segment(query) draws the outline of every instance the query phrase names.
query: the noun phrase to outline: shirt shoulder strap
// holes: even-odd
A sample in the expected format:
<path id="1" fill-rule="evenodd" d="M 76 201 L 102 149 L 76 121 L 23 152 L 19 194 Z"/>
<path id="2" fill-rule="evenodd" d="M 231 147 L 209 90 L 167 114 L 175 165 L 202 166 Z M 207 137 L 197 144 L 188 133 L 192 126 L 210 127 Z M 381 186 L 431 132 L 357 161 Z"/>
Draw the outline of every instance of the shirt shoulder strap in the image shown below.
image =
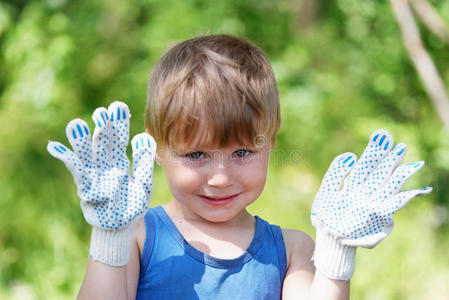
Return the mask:
<path id="1" fill-rule="evenodd" d="M 287 267 L 286 250 L 284 241 L 281 228 L 277 225 L 270 225 L 271 231 L 272 232 L 277 251 L 279 262 L 280 272 L 281 278 L 281 282 L 283 282 L 285 277 Z"/>

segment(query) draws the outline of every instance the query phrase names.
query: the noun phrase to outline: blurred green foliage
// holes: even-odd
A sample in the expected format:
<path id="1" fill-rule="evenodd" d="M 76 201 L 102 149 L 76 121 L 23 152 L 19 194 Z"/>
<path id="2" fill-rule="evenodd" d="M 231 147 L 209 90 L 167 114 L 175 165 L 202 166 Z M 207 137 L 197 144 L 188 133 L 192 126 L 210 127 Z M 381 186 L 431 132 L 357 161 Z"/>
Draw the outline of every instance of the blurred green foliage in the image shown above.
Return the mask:
<path id="1" fill-rule="evenodd" d="M 58 0 L 0 1 L 0 299 L 74 299 L 86 268 L 90 230 L 84 220 L 71 176 L 64 166 L 46 152 L 47 140 L 66 141 L 64 128 L 68 121 L 79 116 L 88 121 L 95 107 L 107 105 L 114 100 L 126 101 L 132 112 L 131 135 L 142 132 L 147 79 L 152 67 L 165 50 L 172 44 L 201 34 L 224 33 L 247 37 L 266 51 L 272 61 L 280 89 L 283 124 L 272 159 L 266 188 L 260 199 L 250 207 L 250 211 L 282 226 L 300 229 L 315 236 L 309 220 L 310 206 L 323 174 L 334 156 L 345 151 L 362 152 L 371 131 L 383 127 L 409 146 L 406 161 L 425 160 L 428 165 L 408 183 L 409 187 L 432 185 L 435 191 L 429 196 L 416 199 L 396 216 L 396 226 L 391 236 L 374 250 L 360 250 L 351 292 L 354 299 L 444 299 L 449 293 L 449 237 L 448 232 L 449 134 L 442 126 L 405 52 L 399 30 L 390 10 L 388 1 L 350 0 L 325 1 L 303 0 L 238 0 L 218 1 L 206 0 L 78 1 Z M 449 52 L 447 47 L 423 27 L 420 32 L 446 83 L 449 83 Z M 170 197 L 162 170 L 156 167 L 155 195 L 152 206 L 166 202 Z M 449 24 L 449 0 L 431 1 Z"/>

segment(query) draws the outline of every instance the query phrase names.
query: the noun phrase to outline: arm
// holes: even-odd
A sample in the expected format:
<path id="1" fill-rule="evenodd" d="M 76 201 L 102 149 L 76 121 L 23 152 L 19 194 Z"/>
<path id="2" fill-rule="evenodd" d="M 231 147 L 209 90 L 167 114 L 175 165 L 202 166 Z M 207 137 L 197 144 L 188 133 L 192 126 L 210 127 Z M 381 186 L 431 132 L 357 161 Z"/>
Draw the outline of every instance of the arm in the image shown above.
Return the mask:
<path id="1" fill-rule="evenodd" d="M 312 286 L 311 287 L 310 295 L 309 299 L 319 300 L 345 300 L 350 298 L 350 284 L 349 280 L 347 281 L 337 280 L 331 279 L 325 276 L 316 270 Z"/>
<path id="2" fill-rule="evenodd" d="M 77 298 L 78 300 L 91 299 L 105 299 L 115 300 L 132 299 L 127 297 L 127 265 L 123 266 L 115 267 L 95 261 L 90 257 L 89 258 L 86 273 Z"/>
<path id="3" fill-rule="evenodd" d="M 314 264 L 327 277 L 340 280 L 348 280 L 352 277 L 354 270 L 354 262 L 357 247 L 373 248 L 390 234 L 394 226 L 393 215 L 408 203 L 415 196 L 428 194 L 432 191 L 431 187 L 402 191 L 402 187 L 409 178 L 424 166 L 424 161 L 414 162 L 399 166 L 406 154 L 406 144 L 400 143 L 393 148 L 393 138 L 390 133 L 384 130 L 377 130 L 370 137 L 369 143 L 358 161 L 356 155 L 352 153 L 345 153 L 336 157 L 325 175 L 319 191 L 313 203 L 311 215 L 312 223 L 316 229 L 316 246 L 314 254 Z"/>
<path id="4" fill-rule="evenodd" d="M 134 228 L 133 239 L 131 246 L 129 263 L 125 266 L 116 267 L 98 262 L 89 257 L 86 273 L 77 298 L 78 300 L 89 299 L 110 299 L 112 300 L 135 299 L 136 295 L 140 269 L 140 261 L 141 253 L 140 253 L 137 240 L 138 236 L 145 236 L 145 222 L 141 218 Z"/>
<path id="5" fill-rule="evenodd" d="M 307 299 L 340 300 L 349 299 L 349 281 L 335 280 L 328 278 L 316 270 L 311 259 L 314 251 L 315 245 L 312 239 L 304 233 L 296 230 L 283 229 L 283 234 L 286 246 L 289 263 L 283 285 L 282 300 Z"/>
<path id="6" fill-rule="evenodd" d="M 311 217 L 312 223 L 316 229 L 316 243 L 313 256 L 313 261 L 316 268 L 310 288 L 309 299 L 349 299 L 349 281 L 353 276 L 355 256 L 357 247 L 373 248 L 384 239 L 392 231 L 394 224 L 393 215 L 415 196 L 428 194 L 433 189 L 429 187 L 404 191 L 400 191 L 405 182 L 424 165 L 424 162 L 415 162 L 399 166 L 405 155 L 406 145 L 401 143 L 393 147 L 393 137 L 386 130 L 377 130 L 371 136 L 367 147 L 358 161 L 354 153 L 345 153 L 336 157 L 325 175 L 319 191 L 313 203 Z M 298 259 L 292 255 L 292 264 L 289 268 L 288 289 L 298 289 L 311 279 L 300 278 L 301 271 L 307 270 L 306 264 L 300 254 Z M 304 286 L 302 290 L 303 295 L 309 292 Z M 294 299 L 295 293 L 292 293 L 289 299 Z M 297 282 L 297 287 L 293 287 L 293 281 Z M 296 296 L 301 295 L 299 290 Z"/>
<path id="7" fill-rule="evenodd" d="M 74 178 L 85 219 L 92 227 L 88 267 L 77 299 L 127 299 L 127 293 L 136 295 L 131 289 L 137 287 L 139 254 L 135 237 L 133 233 L 139 220 L 148 208 L 148 202 L 152 193 L 152 175 L 156 145 L 153 138 L 145 133 L 137 134 L 131 142 L 133 150 L 133 169 L 129 175 L 129 163 L 126 153 L 129 135 L 129 123 L 130 113 L 126 104 L 119 102 L 113 102 L 108 109 L 98 108 L 94 113 L 92 117 L 96 125 L 92 140 L 89 129 L 85 121 L 78 119 L 73 120 L 67 125 L 66 133 L 74 152 L 58 142 L 49 142 L 47 148 L 50 154 L 64 162 Z"/>

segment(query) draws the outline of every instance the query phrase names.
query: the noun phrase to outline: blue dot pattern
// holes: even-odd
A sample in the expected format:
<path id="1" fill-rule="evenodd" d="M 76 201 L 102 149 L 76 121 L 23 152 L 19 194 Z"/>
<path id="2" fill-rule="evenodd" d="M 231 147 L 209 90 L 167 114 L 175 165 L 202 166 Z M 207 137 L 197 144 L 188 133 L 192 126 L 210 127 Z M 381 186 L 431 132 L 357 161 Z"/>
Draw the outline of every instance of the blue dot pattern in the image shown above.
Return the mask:
<path id="1" fill-rule="evenodd" d="M 351 245 L 357 245 L 355 240 L 362 239 L 366 241 L 373 237 L 386 237 L 379 234 L 383 232 L 388 234 L 393 223 L 392 216 L 412 198 L 418 195 L 429 193 L 432 189 L 430 187 L 414 190 L 400 191 L 406 181 L 424 165 L 423 161 L 414 162 L 399 166 L 405 155 L 407 146 L 401 142 L 392 149 L 393 139 L 390 133 L 384 130 L 377 130 L 371 136 L 367 147 L 358 161 L 356 155 L 350 152 L 339 155 L 334 159 L 325 175 L 319 191 L 315 198 L 312 208 L 311 217 L 313 225 L 318 228 L 324 228 L 336 236 L 352 241 Z M 378 243 L 379 241 L 374 238 L 372 243 Z"/>
<path id="2" fill-rule="evenodd" d="M 81 202 L 82 210 L 87 222 L 93 226 L 108 230 L 119 230 L 126 226 L 147 210 L 152 193 L 152 187 L 154 161 L 156 146 L 154 139 L 148 133 L 141 133 L 135 136 L 131 141 L 133 152 L 133 168 L 129 175 L 129 161 L 126 154 L 126 150 L 129 139 L 129 120 L 131 116 L 127 104 L 117 101 L 110 105 L 108 109 L 101 107 L 96 109 L 92 116 L 95 126 L 92 138 L 86 121 L 79 119 L 75 119 L 69 122 L 66 128 L 66 134 L 73 151 L 58 142 L 49 142 L 47 149 L 51 155 L 63 161 L 73 176 Z"/>

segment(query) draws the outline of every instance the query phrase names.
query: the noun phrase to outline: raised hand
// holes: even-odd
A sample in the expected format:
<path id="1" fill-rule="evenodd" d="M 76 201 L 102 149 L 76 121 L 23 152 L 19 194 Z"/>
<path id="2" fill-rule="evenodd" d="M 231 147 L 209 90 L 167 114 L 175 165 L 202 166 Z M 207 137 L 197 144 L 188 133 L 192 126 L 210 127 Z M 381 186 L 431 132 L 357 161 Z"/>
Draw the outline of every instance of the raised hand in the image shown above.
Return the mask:
<path id="1" fill-rule="evenodd" d="M 121 102 L 114 102 L 107 108 L 97 108 L 91 117 L 96 125 L 92 139 L 86 122 L 80 119 L 75 119 L 69 122 L 66 128 L 66 134 L 74 152 L 58 142 L 49 142 L 47 148 L 51 155 L 63 161 L 73 176 L 81 202 L 83 213 L 88 223 L 94 227 L 92 234 L 91 249 L 91 254 L 93 258 L 102 262 L 113 265 L 125 265 L 129 255 L 129 246 L 132 230 L 132 225 L 136 222 L 137 218 L 146 212 L 152 192 L 152 177 L 156 147 L 154 139 L 147 133 L 138 134 L 132 139 L 133 159 L 133 167 L 130 176 L 129 171 L 129 163 L 126 153 L 129 137 L 129 120 L 131 116 L 127 105 Z M 121 247 L 128 249 L 124 251 Z"/>
<path id="2" fill-rule="evenodd" d="M 404 191 L 400 191 L 405 182 L 424 165 L 423 161 L 409 163 L 405 165 L 399 166 L 406 154 L 406 144 L 400 143 L 393 148 L 393 138 L 390 133 L 384 130 L 377 130 L 371 136 L 367 147 L 358 161 L 356 155 L 352 153 L 344 153 L 335 158 L 324 177 L 321 187 L 313 203 L 311 217 L 312 223 L 317 230 L 317 248 L 320 241 L 324 244 L 330 242 L 345 246 L 373 248 L 389 234 L 394 226 L 393 215 L 406 204 L 409 200 L 418 195 L 428 194 L 432 191 L 431 187 Z M 348 251 L 355 255 L 355 249 L 345 249 Z M 331 264 L 335 257 L 325 263 Z M 315 257 L 316 264 L 320 264 Z"/>

